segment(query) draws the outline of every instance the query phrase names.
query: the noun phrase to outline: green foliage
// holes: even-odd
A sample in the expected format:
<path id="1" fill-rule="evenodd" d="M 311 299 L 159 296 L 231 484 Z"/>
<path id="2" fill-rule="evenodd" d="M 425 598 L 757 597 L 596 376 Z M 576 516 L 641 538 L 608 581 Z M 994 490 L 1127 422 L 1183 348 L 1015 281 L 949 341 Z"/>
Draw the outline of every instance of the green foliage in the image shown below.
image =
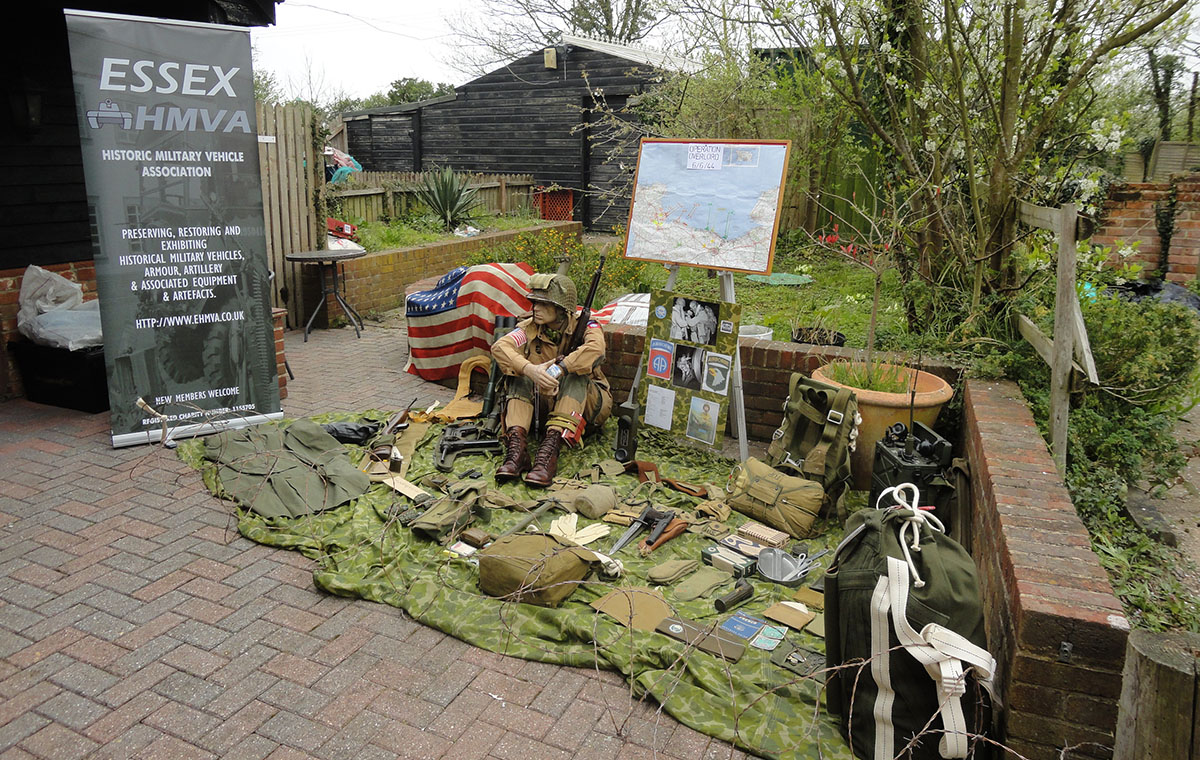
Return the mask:
<path id="1" fill-rule="evenodd" d="M 396 105 L 425 100 L 454 93 L 454 85 L 447 83 L 433 83 L 423 79 L 411 77 L 405 77 L 393 81 L 386 94 L 387 103 L 383 105 Z"/>
<path id="2" fill-rule="evenodd" d="M 1200 323 L 1194 311 L 1179 304 L 1163 304 L 1150 300 L 1134 303 L 1111 297 L 1101 297 L 1083 304 L 1083 311 L 1099 375 L 1107 388 L 1132 403 L 1159 410 L 1177 397 L 1195 368 L 1200 357 Z"/>
<path id="3" fill-rule="evenodd" d="M 838 383 L 858 389 L 888 393 L 905 393 L 910 391 L 912 372 L 905 367 L 874 362 L 869 363 L 834 362 L 826 367 L 825 371 L 830 378 Z"/>
<path id="4" fill-rule="evenodd" d="M 418 229 L 403 223 L 394 222 L 389 224 L 380 223 L 364 224 L 359 227 L 358 235 L 360 243 L 370 252 L 421 245 L 436 242 L 446 237 L 441 230 L 426 230 Z"/>
<path id="5" fill-rule="evenodd" d="M 449 231 L 471 220 L 477 213 L 480 203 L 477 197 L 477 191 L 469 186 L 465 176 L 457 174 L 448 166 L 438 171 L 428 172 L 424 178 L 423 185 L 415 190 L 415 196 L 439 219 L 445 230 Z"/>
<path id="6" fill-rule="evenodd" d="M 411 205 L 406 214 L 396 219 L 359 224 L 359 242 L 370 252 L 428 244 L 454 238 L 445 229 L 440 219 L 425 206 L 419 203 Z M 476 217 L 472 220 L 483 232 L 503 231 L 538 226 L 543 221 L 527 214 Z"/>
<path id="7" fill-rule="evenodd" d="M 1176 417 L 1172 411 L 1193 386 L 1188 383 L 1198 372 L 1197 342 L 1200 338 L 1200 323 L 1192 312 L 1177 305 L 1147 301 L 1139 304 L 1106 297 L 1084 304 L 1085 321 L 1103 388 L 1090 387 L 1073 396 L 1069 420 L 1067 484 L 1077 511 L 1090 533 L 1093 547 L 1134 625 L 1155 630 L 1174 628 L 1200 631 L 1200 601 L 1191 596 L 1180 576 L 1188 564 L 1177 552 L 1150 539 L 1124 512 L 1126 490 L 1144 477 L 1153 482 L 1165 481 L 1184 464 L 1172 432 Z M 1019 382 L 1044 431 L 1049 418 L 1048 367 L 1027 346 L 1009 356 L 1006 370 Z"/>

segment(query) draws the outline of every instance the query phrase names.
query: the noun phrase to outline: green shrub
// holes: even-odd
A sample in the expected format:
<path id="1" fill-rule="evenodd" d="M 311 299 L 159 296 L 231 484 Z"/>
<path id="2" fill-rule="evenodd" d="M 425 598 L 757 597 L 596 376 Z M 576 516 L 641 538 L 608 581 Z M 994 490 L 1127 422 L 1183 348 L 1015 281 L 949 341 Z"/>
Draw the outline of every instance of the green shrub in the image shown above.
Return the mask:
<path id="1" fill-rule="evenodd" d="M 568 274 L 575 283 L 581 300 L 585 297 L 599 262 L 600 248 L 582 243 L 577 236 L 554 229 L 535 233 L 523 234 L 510 241 L 470 253 L 465 262 L 468 266 L 490 262 L 509 263 L 525 262 L 532 266 L 535 272 L 555 272 L 561 256 L 570 260 Z M 625 259 L 618 248 L 609 250 L 593 306 L 597 308 L 618 297 L 633 292 L 646 292 L 654 287 L 651 274 L 655 266 L 647 262 Z"/>
<path id="2" fill-rule="evenodd" d="M 430 209 L 447 231 L 452 230 L 473 218 L 480 204 L 475 189 L 469 187 L 465 176 L 456 174 L 451 168 L 446 167 L 441 170 L 428 173 L 424 178 L 422 187 L 418 187 L 415 191 L 416 198 Z"/>
<path id="3" fill-rule="evenodd" d="M 1084 317 L 1102 385 L 1072 395 L 1069 418 L 1067 483 L 1075 508 L 1089 531 L 1093 547 L 1134 625 L 1154 630 L 1173 628 L 1200 632 L 1200 607 L 1181 577 L 1189 564 L 1175 551 L 1151 539 L 1124 513 L 1126 490 L 1144 478 L 1157 483 L 1172 477 L 1184 463 L 1172 431 L 1180 398 L 1189 393 L 1198 365 L 1197 344 L 1200 339 L 1200 320 L 1185 307 L 1148 301 L 1139 304 L 1107 297 L 1083 304 Z M 1011 376 L 1018 380 L 1044 431 L 1049 417 L 1049 368 L 1027 345 L 1005 362 Z"/>
<path id="4" fill-rule="evenodd" d="M 1185 388 L 1200 356 L 1200 321 L 1193 310 L 1178 304 L 1164 304 L 1149 300 L 1134 303 L 1111 297 L 1102 297 L 1083 305 L 1083 312 L 1098 373 L 1105 387 L 1134 404 L 1160 409 L 1174 401 Z"/>

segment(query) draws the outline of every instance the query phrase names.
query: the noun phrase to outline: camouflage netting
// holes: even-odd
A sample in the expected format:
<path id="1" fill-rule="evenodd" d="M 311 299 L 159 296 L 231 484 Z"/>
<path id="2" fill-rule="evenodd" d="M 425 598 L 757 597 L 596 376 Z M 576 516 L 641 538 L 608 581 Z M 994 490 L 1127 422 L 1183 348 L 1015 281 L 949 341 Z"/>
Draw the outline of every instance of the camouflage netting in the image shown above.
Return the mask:
<path id="1" fill-rule="evenodd" d="M 671 558 L 697 558 L 711 540 L 687 532 L 643 559 L 633 545 L 620 553 L 628 575 L 618 583 L 586 582 L 557 610 L 501 601 L 480 594 L 473 562 L 447 554 L 441 546 L 417 538 L 389 516 L 409 506 L 406 499 L 382 484 L 374 484 L 365 495 L 337 508 L 298 518 L 266 518 L 237 507 L 239 532 L 258 543 L 299 551 L 317 563 L 313 583 L 329 593 L 367 599 L 401 608 L 416 620 L 488 651 L 555 664 L 617 670 L 625 676 L 636 696 L 652 695 L 672 717 L 697 730 L 768 758 L 851 758 L 833 719 L 824 713 L 821 676 L 802 678 L 769 662 L 772 653 L 749 647 L 739 662 L 731 664 L 661 634 L 629 630 L 588 605 L 618 585 L 643 587 L 648 569 Z M 664 475 L 694 483 L 724 483 L 733 463 L 694 449 L 681 447 L 671 435 L 643 431 L 637 458 L 655 461 Z M 593 438 L 583 449 L 563 451 L 558 474 L 570 476 L 611 455 L 609 435 Z M 662 587 L 675 615 L 709 625 L 718 620 L 711 597 L 681 603 L 669 587 Z M 202 471 L 206 486 L 225 499 L 213 463 L 203 459 L 203 442 L 191 441 L 179 445 L 180 457 Z M 754 597 L 738 609 L 757 616 L 774 601 L 790 599 L 794 590 L 756 579 Z M 434 427 L 418 446 L 407 476 L 411 482 L 436 471 L 432 463 L 440 427 Z M 520 512 L 496 509 L 474 524 L 495 535 L 520 520 Z M 661 491 L 654 497 L 657 508 L 690 509 L 701 500 L 672 491 Z M 458 458 L 455 473 L 478 467 L 489 477 L 500 460 L 472 456 Z M 813 634 L 789 632 L 785 642 L 823 651 L 823 640 Z M 808 542 L 811 551 L 836 546 L 841 530 L 828 524 L 822 538 Z M 515 499 L 536 499 L 540 494 L 519 483 L 501 489 Z M 634 475 L 605 480 L 626 496 L 638 483 Z M 605 552 L 625 529 L 614 525 L 611 535 L 589 546 Z M 355 463 L 365 455 L 361 447 L 346 446 Z M 537 521 L 544 530 L 559 512 L 553 511 Z M 746 519 L 735 512 L 727 523 L 738 525 Z M 380 420 L 385 413 L 367 412 L 363 417 Z M 717 591 L 717 596 L 733 589 L 731 583 Z M 581 527 L 592 522 L 580 516 Z"/>

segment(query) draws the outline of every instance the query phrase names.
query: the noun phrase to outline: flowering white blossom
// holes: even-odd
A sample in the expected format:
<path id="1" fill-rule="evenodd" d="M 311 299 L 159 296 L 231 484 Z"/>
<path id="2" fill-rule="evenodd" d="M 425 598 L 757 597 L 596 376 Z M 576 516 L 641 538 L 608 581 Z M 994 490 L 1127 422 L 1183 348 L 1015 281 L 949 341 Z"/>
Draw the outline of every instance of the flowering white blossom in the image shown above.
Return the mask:
<path id="1" fill-rule="evenodd" d="M 1091 126 L 1090 140 L 1097 150 L 1103 152 L 1113 152 L 1119 149 L 1124 135 L 1124 129 L 1114 121 L 1102 118 L 1093 122 Z"/>

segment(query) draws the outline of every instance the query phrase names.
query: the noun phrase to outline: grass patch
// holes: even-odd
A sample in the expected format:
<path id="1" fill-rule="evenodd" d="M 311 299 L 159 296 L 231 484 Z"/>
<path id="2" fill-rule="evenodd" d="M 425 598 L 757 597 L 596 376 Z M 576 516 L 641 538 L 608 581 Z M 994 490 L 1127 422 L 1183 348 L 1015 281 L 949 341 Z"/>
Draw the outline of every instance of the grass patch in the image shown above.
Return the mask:
<path id="1" fill-rule="evenodd" d="M 734 274 L 735 299 L 742 307 L 741 325 L 757 324 L 771 328 L 775 340 L 790 341 L 793 327 L 823 328 L 844 333 L 847 347 L 865 349 L 874 277 L 868 270 L 838 255 L 817 250 L 813 251 L 793 251 L 776 254 L 773 271 L 806 274 L 813 278 L 813 282 L 803 285 L 770 285 L 749 280 L 746 275 Z M 888 350 L 904 350 L 909 336 L 905 321 L 898 273 L 892 271 L 884 275 L 877 329 L 877 348 Z M 677 293 L 707 300 L 719 300 L 719 279 L 707 270 L 681 266 L 676 286 Z M 651 266 L 645 279 L 655 288 L 665 287 L 667 269 Z"/>
<path id="2" fill-rule="evenodd" d="M 369 253 L 460 239 L 451 233 L 444 232 L 434 216 L 426 214 L 409 216 L 387 222 L 377 221 L 360 224 L 358 231 L 359 241 Z M 498 232 L 544 225 L 545 221 L 527 214 L 511 215 L 482 216 L 472 220 L 471 225 L 484 232 Z"/>

